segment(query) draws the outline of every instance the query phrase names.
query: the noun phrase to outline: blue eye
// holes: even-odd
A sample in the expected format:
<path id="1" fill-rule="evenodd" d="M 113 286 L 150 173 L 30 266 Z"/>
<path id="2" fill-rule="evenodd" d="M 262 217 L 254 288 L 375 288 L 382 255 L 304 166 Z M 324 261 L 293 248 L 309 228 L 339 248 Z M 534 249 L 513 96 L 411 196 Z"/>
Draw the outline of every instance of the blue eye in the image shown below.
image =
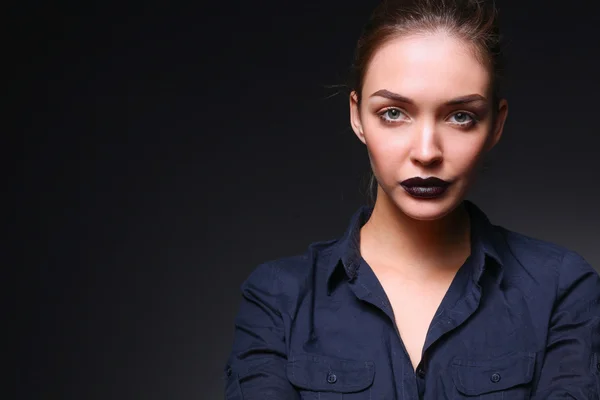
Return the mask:
<path id="1" fill-rule="evenodd" d="M 400 121 L 406 119 L 406 114 L 399 109 L 397 108 L 388 108 L 379 113 L 379 117 L 385 122 L 389 122 Z"/>
<path id="2" fill-rule="evenodd" d="M 457 112 L 450 117 L 454 119 L 452 123 L 457 125 L 464 126 L 470 125 L 478 121 L 476 119 L 472 114 L 465 112 Z"/>
<path id="3" fill-rule="evenodd" d="M 390 109 L 386 111 L 384 114 L 388 113 L 387 114 L 390 118 L 391 119 L 397 119 L 400 117 L 401 113 L 398 109 Z"/>

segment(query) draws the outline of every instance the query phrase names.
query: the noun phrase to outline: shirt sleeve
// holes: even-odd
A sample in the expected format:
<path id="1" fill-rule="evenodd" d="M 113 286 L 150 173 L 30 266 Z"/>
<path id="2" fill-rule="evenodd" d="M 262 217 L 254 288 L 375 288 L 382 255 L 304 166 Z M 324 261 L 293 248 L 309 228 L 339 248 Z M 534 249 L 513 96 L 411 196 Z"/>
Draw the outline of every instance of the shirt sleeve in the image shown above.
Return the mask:
<path id="1" fill-rule="evenodd" d="M 567 252 L 564 257 L 559 273 L 556 302 L 550 323 L 545 357 L 534 398 L 541 400 L 563 399 L 567 398 L 581 400 L 600 400 L 600 275 L 576 252 Z"/>
<path id="2" fill-rule="evenodd" d="M 250 276 L 242 285 L 242 300 L 235 322 L 233 347 L 225 368 L 225 400 L 242 400 L 300 399 L 299 394 L 289 382 L 286 376 L 287 355 L 283 320 L 279 305 L 284 297 L 285 289 L 280 280 L 276 266 L 264 263 L 254 270 Z"/>

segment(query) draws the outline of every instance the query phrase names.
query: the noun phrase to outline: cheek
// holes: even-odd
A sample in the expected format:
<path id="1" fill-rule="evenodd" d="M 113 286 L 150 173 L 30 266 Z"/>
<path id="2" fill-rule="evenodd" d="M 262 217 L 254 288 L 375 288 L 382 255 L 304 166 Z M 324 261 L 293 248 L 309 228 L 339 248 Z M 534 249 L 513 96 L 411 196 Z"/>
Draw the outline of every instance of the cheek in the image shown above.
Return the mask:
<path id="1" fill-rule="evenodd" d="M 378 169 L 381 174 L 386 174 L 388 170 L 392 169 L 396 170 L 401 163 L 408 158 L 410 145 L 408 135 L 395 134 L 392 132 L 375 131 L 371 129 L 366 141 L 371 163 L 374 168 Z"/>
<path id="2" fill-rule="evenodd" d="M 485 137 L 475 137 L 473 138 L 464 138 L 468 140 L 458 140 L 448 141 L 448 143 L 444 150 L 444 159 L 447 164 L 449 164 L 454 171 L 459 174 L 468 174 L 473 171 L 483 158 L 485 143 Z"/>

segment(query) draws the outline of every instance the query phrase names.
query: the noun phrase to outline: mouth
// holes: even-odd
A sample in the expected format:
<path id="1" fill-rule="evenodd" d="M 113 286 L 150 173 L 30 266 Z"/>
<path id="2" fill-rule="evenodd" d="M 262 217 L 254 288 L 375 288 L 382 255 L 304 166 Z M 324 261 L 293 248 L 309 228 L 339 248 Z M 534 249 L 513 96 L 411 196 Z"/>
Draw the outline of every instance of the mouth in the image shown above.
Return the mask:
<path id="1" fill-rule="evenodd" d="M 439 197 L 444 194 L 451 183 L 436 177 L 420 178 L 422 177 L 414 177 L 403 181 L 399 184 L 404 188 L 407 193 L 413 197 L 421 199 L 431 199 Z"/>

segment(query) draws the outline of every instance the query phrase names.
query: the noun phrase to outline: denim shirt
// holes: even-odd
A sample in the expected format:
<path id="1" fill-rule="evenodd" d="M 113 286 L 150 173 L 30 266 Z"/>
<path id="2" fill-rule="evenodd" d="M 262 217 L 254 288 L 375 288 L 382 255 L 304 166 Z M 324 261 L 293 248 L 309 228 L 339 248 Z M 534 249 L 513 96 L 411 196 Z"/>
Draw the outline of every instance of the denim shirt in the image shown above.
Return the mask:
<path id="1" fill-rule="evenodd" d="M 600 275 L 578 254 L 551 243 L 522 235 L 493 224 L 474 203 L 464 200 L 471 222 L 471 253 L 454 278 L 431 323 L 427 333 L 420 363 L 415 371 L 398 332 L 391 305 L 378 279 L 359 251 L 360 229 L 372 214 L 372 208 L 364 205 L 355 214 L 341 239 L 311 243 L 305 253 L 260 264 L 242 285 L 242 302 L 236 318 L 233 347 L 224 369 L 225 398 L 230 400 L 271 399 L 367 400 L 460 399 L 600 399 Z"/>

